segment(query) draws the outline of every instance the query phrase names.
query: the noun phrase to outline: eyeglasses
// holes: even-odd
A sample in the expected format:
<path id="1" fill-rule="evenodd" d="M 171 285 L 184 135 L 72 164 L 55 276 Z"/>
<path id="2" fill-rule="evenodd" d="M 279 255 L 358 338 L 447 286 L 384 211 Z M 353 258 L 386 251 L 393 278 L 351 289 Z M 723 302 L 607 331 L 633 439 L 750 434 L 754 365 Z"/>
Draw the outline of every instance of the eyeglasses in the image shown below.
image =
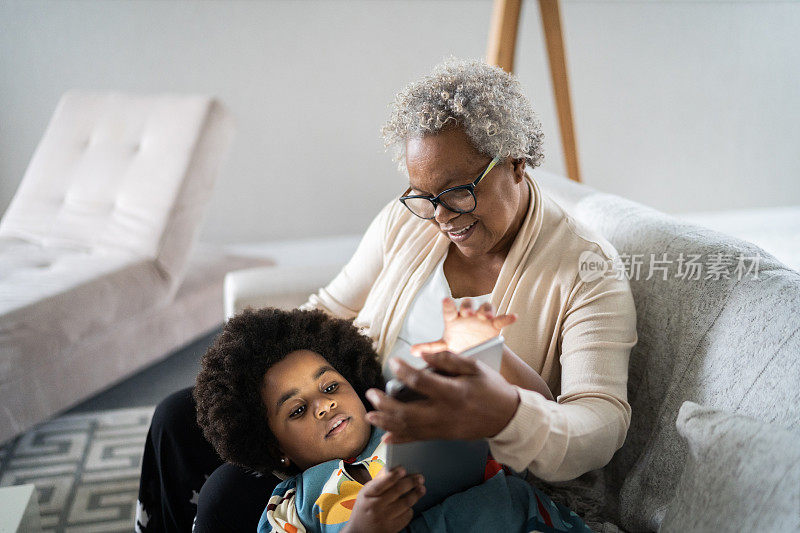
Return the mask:
<path id="1" fill-rule="evenodd" d="M 500 160 L 500 157 L 495 157 L 481 174 L 471 183 L 446 189 L 434 197 L 424 195 L 403 195 L 399 199 L 414 215 L 427 220 L 435 218 L 436 207 L 440 204 L 452 212 L 461 213 L 468 213 L 474 211 L 477 206 L 477 202 L 474 191 L 479 182 L 483 179 Z M 411 189 L 406 190 L 407 194 Z"/>

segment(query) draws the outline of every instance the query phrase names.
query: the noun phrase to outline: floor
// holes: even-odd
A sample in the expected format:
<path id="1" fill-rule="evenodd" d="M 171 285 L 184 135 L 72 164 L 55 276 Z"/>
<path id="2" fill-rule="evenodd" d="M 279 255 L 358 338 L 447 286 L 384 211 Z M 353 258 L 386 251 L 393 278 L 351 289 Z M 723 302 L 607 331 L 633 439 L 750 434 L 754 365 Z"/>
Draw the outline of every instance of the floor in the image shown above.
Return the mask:
<path id="1" fill-rule="evenodd" d="M 207 348 L 221 330 L 216 330 L 173 353 L 165 359 L 146 368 L 125 380 L 99 393 L 68 410 L 62 414 L 72 414 L 103 410 L 147 406 L 154 406 L 171 393 L 194 384 L 196 376 L 200 368 L 200 361 Z"/>
<path id="2" fill-rule="evenodd" d="M 192 385 L 199 370 L 202 356 L 221 329 L 217 329 L 168 355 L 165 359 L 148 367 L 30 430 L 23 435 L 0 445 L 0 487 L 16 485 L 36 485 L 38 508 L 42 532 L 77 531 L 130 532 L 135 518 L 142 452 L 154 406 L 171 393 Z M 0 523 L 0 532 L 6 531 Z"/>

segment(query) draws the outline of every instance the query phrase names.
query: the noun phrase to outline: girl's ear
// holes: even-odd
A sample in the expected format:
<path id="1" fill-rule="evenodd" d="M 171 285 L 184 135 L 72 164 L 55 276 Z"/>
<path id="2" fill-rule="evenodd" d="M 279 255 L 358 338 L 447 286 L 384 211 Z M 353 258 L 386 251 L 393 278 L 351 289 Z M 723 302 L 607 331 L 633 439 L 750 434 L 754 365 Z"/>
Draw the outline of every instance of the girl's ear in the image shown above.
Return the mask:
<path id="1" fill-rule="evenodd" d="M 289 469 L 292 464 L 291 459 L 281 450 L 279 446 L 273 444 L 270 447 L 270 456 L 278 458 L 278 465 L 279 469 L 285 471 Z"/>

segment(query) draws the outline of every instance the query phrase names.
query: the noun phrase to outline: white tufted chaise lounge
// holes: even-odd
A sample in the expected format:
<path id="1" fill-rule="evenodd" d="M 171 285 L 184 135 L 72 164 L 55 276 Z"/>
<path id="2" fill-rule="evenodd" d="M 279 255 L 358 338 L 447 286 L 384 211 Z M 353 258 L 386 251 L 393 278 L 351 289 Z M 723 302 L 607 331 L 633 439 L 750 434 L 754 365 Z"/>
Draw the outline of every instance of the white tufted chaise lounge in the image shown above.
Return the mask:
<path id="1" fill-rule="evenodd" d="M 161 95 L 157 96 L 69 93 L 62 98 L 35 153 L 20 186 L 0 224 L 0 442 L 122 378 L 218 323 L 219 307 L 204 309 L 212 290 L 221 295 L 222 271 L 249 263 L 223 262 L 208 253 L 195 260 L 195 270 L 181 287 L 201 218 L 209 199 L 216 173 L 233 137 L 232 119 L 218 102 L 207 96 Z M 220 283 L 208 288 L 204 280 L 215 271 Z"/>

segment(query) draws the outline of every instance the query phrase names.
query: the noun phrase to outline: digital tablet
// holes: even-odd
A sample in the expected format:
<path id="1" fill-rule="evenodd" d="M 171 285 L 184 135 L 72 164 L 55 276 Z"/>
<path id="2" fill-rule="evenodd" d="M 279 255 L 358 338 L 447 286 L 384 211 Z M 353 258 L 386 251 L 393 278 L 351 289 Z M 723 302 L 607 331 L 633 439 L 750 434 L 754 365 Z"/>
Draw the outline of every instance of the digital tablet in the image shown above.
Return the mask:
<path id="1" fill-rule="evenodd" d="M 460 353 L 461 357 L 470 357 L 483 362 L 499 373 L 502 360 L 502 350 L 504 339 L 502 336 L 497 336 Z M 394 398 L 404 401 L 413 401 L 425 398 L 425 396 L 410 388 L 396 378 L 388 380 L 386 387 L 386 393 Z M 430 367 L 423 367 L 427 369 Z"/>
<path id="2" fill-rule="evenodd" d="M 412 507 L 416 515 L 440 502 L 453 493 L 459 492 L 481 483 L 483 479 L 489 449 L 488 442 L 484 439 L 475 441 L 437 440 L 387 445 L 387 469 L 402 465 L 409 474 L 421 473 L 425 479 L 426 494 Z M 498 372 L 502 359 L 503 338 L 499 336 L 467 350 L 461 354 L 482 361 Z M 387 393 L 404 401 L 414 401 L 423 397 L 394 378 L 387 383 Z"/>

